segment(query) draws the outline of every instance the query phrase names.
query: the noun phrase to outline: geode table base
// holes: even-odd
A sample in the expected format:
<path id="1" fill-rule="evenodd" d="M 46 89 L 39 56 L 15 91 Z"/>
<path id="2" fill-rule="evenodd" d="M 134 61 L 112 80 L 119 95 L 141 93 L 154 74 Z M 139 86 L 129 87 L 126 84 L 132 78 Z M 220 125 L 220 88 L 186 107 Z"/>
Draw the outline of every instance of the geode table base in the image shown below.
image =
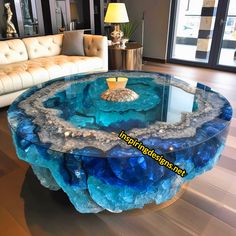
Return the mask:
<path id="1" fill-rule="evenodd" d="M 137 99 L 138 99 L 139 95 L 133 91 L 129 89 L 125 88 L 123 89 L 119 89 L 111 90 L 109 89 L 104 92 L 101 94 L 101 98 L 108 101 L 117 102 L 128 102 L 133 101 Z"/>
<path id="2" fill-rule="evenodd" d="M 224 97 L 201 84 L 192 86 L 172 76 L 155 73 L 141 72 L 127 72 L 118 71 L 98 74 L 86 75 L 76 75 L 58 79 L 33 87 L 18 97 L 8 110 L 8 119 L 17 153 L 19 158 L 29 163 L 42 185 L 52 190 L 62 189 L 68 196 L 70 200 L 77 210 L 82 213 L 95 213 L 105 210 L 113 212 L 119 212 L 131 209 L 141 208 L 150 203 L 160 204 L 172 199 L 183 185 L 195 177 L 211 169 L 217 162 L 223 149 L 232 115 L 232 109 L 229 103 Z M 128 102 L 112 102 L 101 99 L 101 94 L 107 89 L 106 81 L 107 77 L 129 77 L 127 87 L 140 95 L 136 100 Z M 185 170 L 187 174 L 183 177 L 151 158 L 143 152 L 121 140 L 118 135 L 122 129 L 130 136 L 140 141 L 146 147 L 165 157 L 165 159 Z"/>

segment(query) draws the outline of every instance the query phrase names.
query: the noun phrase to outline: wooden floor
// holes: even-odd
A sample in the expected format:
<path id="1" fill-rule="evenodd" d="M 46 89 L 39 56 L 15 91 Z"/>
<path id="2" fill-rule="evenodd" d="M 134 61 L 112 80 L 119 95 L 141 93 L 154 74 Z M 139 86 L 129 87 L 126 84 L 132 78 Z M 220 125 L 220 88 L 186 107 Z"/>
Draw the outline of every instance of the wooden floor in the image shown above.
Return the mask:
<path id="1" fill-rule="evenodd" d="M 182 197 L 169 207 L 158 211 L 154 208 L 149 208 L 145 211 L 137 211 L 133 214 L 129 213 L 115 214 L 104 213 L 94 214 L 78 214 L 70 203 L 63 191 L 53 192 L 43 188 L 35 177 L 27 164 L 17 159 L 8 127 L 6 115 L 7 108 L 0 110 L 0 235 L 7 236 L 35 235 L 46 236 L 57 235 L 55 236 L 97 235 L 101 236 L 112 235 L 124 236 L 129 235 L 141 236 L 156 235 L 180 236 L 188 235 L 225 236 L 236 235 L 236 123 L 235 114 L 232 121 L 229 135 L 227 140 L 226 147 L 219 163 L 214 169 L 193 180 Z M 172 74 L 180 77 L 189 82 L 201 82 L 209 86 L 223 94 L 231 103 L 234 108 L 236 108 L 236 74 L 189 67 L 180 66 L 171 64 L 160 64 L 146 63 L 143 67 L 144 70 L 151 71 L 157 71 Z"/>

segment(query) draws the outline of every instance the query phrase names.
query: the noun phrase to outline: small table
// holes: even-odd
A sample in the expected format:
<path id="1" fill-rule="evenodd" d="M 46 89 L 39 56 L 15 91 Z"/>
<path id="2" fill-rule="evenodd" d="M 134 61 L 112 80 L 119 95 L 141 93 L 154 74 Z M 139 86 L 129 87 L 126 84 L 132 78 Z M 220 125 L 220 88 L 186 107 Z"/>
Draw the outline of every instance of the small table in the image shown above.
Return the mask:
<path id="1" fill-rule="evenodd" d="M 142 58 L 143 48 L 141 44 L 134 42 L 129 42 L 128 44 L 127 42 L 125 47 L 123 47 L 119 45 L 112 45 L 108 46 L 109 64 L 109 70 L 141 70 L 142 68 Z"/>
<path id="2" fill-rule="evenodd" d="M 117 71 L 90 75 L 76 75 L 58 79 L 33 87 L 17 98 L 8 111 L 8 118 L 18 157 L 29 163 L 42 185 L 52 190 L 63 189 L 76 209 L 82 213 L 97 213 L 105 209 L 112 212 L 119 212 L 130 209 L 141 208 L 145 205 L 151 203 L 162 204 L 172 199 L 183 185 L 197 176 L 212 168 L 217 163 L 224 146 L 232 114 L 232 108 L 225 98 L 208 87 L 201 84 L 192 86 L 170 75 L 156 73 L 125 71 Z M 106 101 L 100 98 L 101 94 L 107 89 L 106 78 L 123 77 L 128 77 L 127 88 L 136 92 L 140 97 L 132 102 L 114 102 Z M 141 142 L 136 146 L 132 146 L 130 140 L 124 137 L 124 132 L 135 140 Z M 153 155 L 154 151 L 164 157 L 157 160 L 157 156 Z M 126 143 L 123 138 L 130 144 Z"/>

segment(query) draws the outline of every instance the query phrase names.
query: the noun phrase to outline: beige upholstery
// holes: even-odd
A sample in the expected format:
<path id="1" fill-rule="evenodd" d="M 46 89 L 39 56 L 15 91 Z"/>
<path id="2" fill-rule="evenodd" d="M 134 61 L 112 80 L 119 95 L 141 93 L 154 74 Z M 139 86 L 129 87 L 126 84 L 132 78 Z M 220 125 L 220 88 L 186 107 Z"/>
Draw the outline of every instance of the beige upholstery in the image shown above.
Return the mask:
<path id="1" fill-rule="evenodd" d="M 29 58 L 30 59 L 38 58 L 42 57 L 46 57 L 58 55 L 60 54 L 62 45 L 63 38 L 63 34 L 60 34 L 56 35 L 52 35 L 39 37 L 27 38 L 23 39 L 23 43 L 24 42 L 28 52 Z"/>
<path id="2" fill-rule="evenodd" d="M 27 90 L 22 90 L 12 93 L 4 95 L 1 95 L 0 98 L 0 105 L 1 105 L 0 107 L 4 107 L 7 106 L 13 102 L 16 98 L 17 97 L 22 94 L 22 93 L 26 91 Z"/>
<path id="3" fill-rule="evenodd" d="M 84 35 L 84 47 L 85 55 L 88 56 L 94 56 L 98 57 L 103 58 L 103 67 L 108 69 L 108 50 L 103 50 L 108 48 L 108 42 L 106 37 L 102 36 L 88 35 Z"/>
<path id="4" fill-rule="evenodd" d="M 55 78 L 78 73 L 85 73 L 107 71 L 108 69 L 108 57 L 107 38 L 103 36 L 88 35 L 84 35 L 84 44 L 85 56 L 72 56 L 60 55 L 63 36 L 61 33 L 60 35 L 56 35 L 28 38 L 21 40 L 11 40 L 0 42 L 0 107 L 11 104 L 13 97 L 17 96 L 19 92 L 38 84 Z"/>
<path id="5" fill-rule="evenodd" d="M 90 70 L 94 71 L 98 70 L 103 66 L 103 62 L 101 58 L 97 57 L 69 56 L 61 55 L 53 57 L 47 57 L 30 60 L 19 63 L 15 63 L 8 65 L 0 66 L 0 95 L 9 93 L 24 89 L 29 88 L 34 85 L 56 78 L 72 74 L 80 73 L 84 73 L 90 71 Z"/>
<path id="6" fill-rule="evenodd" d="M 39 64 L 35 63 L 30 60 L 22 62 L 10 64 L 5 66 L 0 66 L 0 95 L 6 94 L 18 91 L 26 88 L 30 88 L 32 86 L 45 81 L 49 80 L 49 76 L 47 70 L 41 67 L 40 66 Z"/>
<path id="7" fill-rule="evenodd" d="M 19 39 L 16 39 L 14 40 L 0 41 L 0 65 L 18 62 L 26 60 L 28 60 L 28 56 L 26 48 L 23 42 Z"/>
<path id="8" fill-rule="evenodd" d="M 103 60 L 99 57 L 76 56 L 73 56 L 57 55 L 59 56 L 51 57 L 34 59 L 33 62 L 35 62 L 40 63 L 41 67 L 45 68 L 48 72 L 50 78 L 56 78 L 72 74 L 80 73 L 84 73 L 90 71 L 94 71 L 98 70 L 103 67 Z"/>

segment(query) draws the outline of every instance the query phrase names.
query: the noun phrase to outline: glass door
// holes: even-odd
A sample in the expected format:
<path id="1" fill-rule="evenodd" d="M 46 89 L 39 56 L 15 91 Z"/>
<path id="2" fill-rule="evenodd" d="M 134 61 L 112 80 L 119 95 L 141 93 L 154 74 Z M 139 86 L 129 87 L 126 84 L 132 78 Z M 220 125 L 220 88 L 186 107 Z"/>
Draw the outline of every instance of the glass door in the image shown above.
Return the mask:
<path id="1" fill-rule="evenodd" d="M 234 0 L 230 0 L 229 3 L 227 11 L 226 20 L 221 19 L 221 24 L 224 24 L 223 40 L 222 40 L 220 49 L 220 53 L 218 63 L 219 66 L 236 67 L 236 1 Z"/>
<path id="2" fill-rule="evenodd" d="M 225 70 L 236 71 L 236 56 L 235 52 L 236 44 L 236 0 L 173 0 L 172 3 L 171 18 L 170 33 L 168 49 L 168 61 L 171 62 L 184 64 L 197 65 L 205 67 L 223 69 Z"/>

